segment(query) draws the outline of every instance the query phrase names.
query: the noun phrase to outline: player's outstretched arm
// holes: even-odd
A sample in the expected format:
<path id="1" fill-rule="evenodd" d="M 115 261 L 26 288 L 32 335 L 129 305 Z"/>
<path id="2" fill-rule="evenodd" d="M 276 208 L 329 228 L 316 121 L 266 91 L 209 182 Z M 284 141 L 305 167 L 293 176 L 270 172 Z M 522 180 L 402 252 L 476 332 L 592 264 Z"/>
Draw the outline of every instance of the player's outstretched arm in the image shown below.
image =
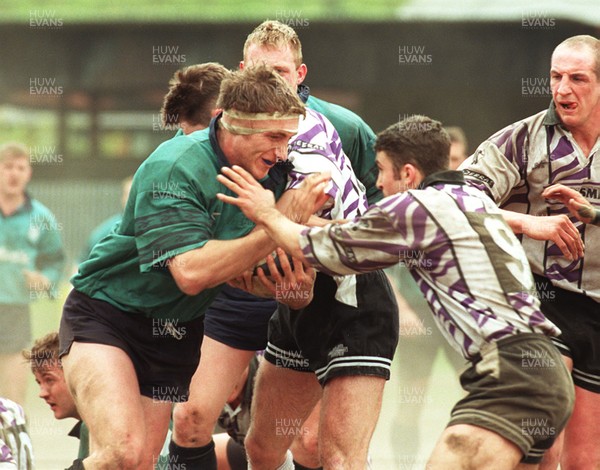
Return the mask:
<path id="1" fill-rule="evenodd" d="M 584 255 L 584 245 L 580 235 L 577 229 L 569 218 L 563 214 L 545 217 L 529 215 L 506 210 L 501 210 L 502 216 L 515 234 L 524 234 L 533 239 L 538 240 L 550 240 L 554 242 L 561 251 L 565 257 L 571 260 L 579 259 Z"/>
<path id="2" fill-rule="evenodd" d="M 594 208 L 585 197 L 584 197 L 577 191 L 561 184 L 556 184 L 551 186 L 550 186 L 543 191 L 542 196 L 546 199 L 558 200 L 566 206 L 574 217 L 586 224 L 591 224 L 600 226 L 600 211 Z"/>
<path id="3" fill-rule="evenodd" d="M 230 168 L 223 168 L 223 174 L 217 177 L 219 182 L 239 196 L 237 198 L 218 193 L 217 197 L 224 202 L 235 205 L 240 208 L 247 217 L 263 227 L 276 243 L 293 256 L 304 261 L 304 257 L 300 248 L 299 236 L 305 226 L 292 222 L 279 212 L 275 206 L 274 196 L 270 191 L 266 190 L 247 172 L 240 167 L 234 166 Z M 329 180 L 329 174 L 316 175 L 306 178 L 301 188 L 295 190 L 304 203 L 313 208 L 318 208 L 328 197 L 323 191 Z"/>

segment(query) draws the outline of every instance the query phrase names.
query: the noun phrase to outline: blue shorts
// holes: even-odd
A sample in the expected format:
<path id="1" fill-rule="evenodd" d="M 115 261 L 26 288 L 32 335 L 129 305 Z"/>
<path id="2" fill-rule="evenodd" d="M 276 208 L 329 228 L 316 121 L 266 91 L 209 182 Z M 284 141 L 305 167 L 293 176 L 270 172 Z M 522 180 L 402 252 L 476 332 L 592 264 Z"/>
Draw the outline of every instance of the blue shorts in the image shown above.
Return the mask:
<path id="1" fill-rule="evenodd" d="M 226 284 L 205 314 L 204 325 L 204 335 L 214 340 L 236 349 L 255 351 L 265 349 L 266 345 L 269 320 L 277 308 L 277 303 L 274 299 L 259 298 L 239 289 L 234 288 Z"/>
<path id="2" fill-rule="evenodd" d="M 122 311 L 104 301 L 91 298 L 73 288 L 65 302 L 59 332 L 59 356 L 67 355 L 73 342 L 103 344 L 120 348 L 128 355 L 134 367 L 138 381 L 141 395 L 160 401 L 182 402 L 187 401 L 189 394 L 189 385 L 199 363 L 203 324 L 201 317 L 184 323 L 176 323 Z"/>
<path id="3" fill-rule="evenodd" d="M 600 331 L 600 304 L 586 295 L 566 290 L 553 285 L 547 278 L 534 274 L 541 304 L 541 310 L 546 317 L 562 330 L 561 336 L 551 338 L 553 342 L 564 356 L 572 358 L 573 364 L 572 374 L 575 385 L 594 393 L 600 393 L 600 348 L 598 348 Z"/>
<path id="4" fill-rule="evenodd" d="M 292 310 L 281 303 L 269 326 L 269 339 L 264 358 L 275 366 L 302 372 L 314 372 L 322 386 L 333 377 L 367 375 L 389 379 L 392 360 L 398 342 L 399 330 L 398 307 L 387 278 L 381 270 L 357 275 L 356 284 L 357 308 L 340 302 L 336 298 L 337 284 L 331 276 L 318 272 L 315 280 L 313 301 L 302 310 Z"/>

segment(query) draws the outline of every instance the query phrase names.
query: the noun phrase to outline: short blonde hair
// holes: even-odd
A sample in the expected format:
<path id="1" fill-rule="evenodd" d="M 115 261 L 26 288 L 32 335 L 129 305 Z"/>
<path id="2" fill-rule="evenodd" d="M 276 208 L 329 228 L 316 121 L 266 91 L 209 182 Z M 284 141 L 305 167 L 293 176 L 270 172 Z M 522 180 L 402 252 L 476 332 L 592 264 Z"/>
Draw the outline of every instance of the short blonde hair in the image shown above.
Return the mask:
<path id="1" fill-rule="evenodd" d="M 264 65 L 259 65 L 234 72 L 232 76 L 222 81 L 217 107 L 226 110 L 235 110 L 250 113 L 272 113 L 276 112 L 291 114 L 305 115 L 305 108 L 298 96 L 281 77 L 270 68 Z"/>
<path id="2" fill-rule="evenodd" d="M 250 45 L 254 44 L 271 48 L 278 48 L 288 46 L 294 55 L 296 67 L 300 66 L 303 60 L 302 53 L 302 48 L 300 40 L 294 29 L 287 25 L 275 20 L 267 20 L 256 27 L 248 36 L 245 42 L 243 52 L 245 60 L 247 52 Z"/>
<path id="3" fill-rule="evenodd" d="M 567 47 L 577 49 L 584 47 L 587 47 L 592 52 L 594 59 L 594 71 L 597 78 L 600 79 L 600 40 L 590 35 L 576 35 L 568 38 L 559 44 L 554 50 L 555 52 L 560 47 Z"/>
<path id="4" fill-rule="evenodd" d="M 9 159 L 16 158 L 26 158 L 29 162 L 30 153 L 29 148 L 23 144 L 18 142 L 8 142 L 0 146 L 0 162 L 3 162 Z"/>

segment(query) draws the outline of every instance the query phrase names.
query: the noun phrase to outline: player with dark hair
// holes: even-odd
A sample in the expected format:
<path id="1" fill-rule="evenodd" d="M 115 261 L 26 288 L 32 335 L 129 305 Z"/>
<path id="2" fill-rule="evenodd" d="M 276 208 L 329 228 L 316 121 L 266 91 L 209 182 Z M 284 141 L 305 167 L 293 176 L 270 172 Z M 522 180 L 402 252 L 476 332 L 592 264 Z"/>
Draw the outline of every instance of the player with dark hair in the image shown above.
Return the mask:
<path id="1" fill-rule="evenodd" d="M 462 173 L 446 170 L 450 139 L 440 123 L 423 116 L 414 116 L 388 128 L 379 134 L 375 146 L 379 171 L 378 185 L 387 197 L 351 222 L 312 229 L 295 223 L 274 210 L 272 194 L 261 187 L 252 176 L 239 167 L 224 170 L 218 179 L 239 197 L 219 194 L 219 199 L 240 207 L 246 215 L 267 231 L 287 252 L 326 273 L 345 274 L 370 271 L 395 264 L 418 250 L 421 263 L 411 265 L 411 272 L 432 308 L 436 320 L 444 335 L 472 365 L 461 375 L 461 383 L 469 394 L 455 405 L 448 425 L 437 444 L 427 465 L 427 469 L 471 468 L 511 469 L 538 464 L 569 418 L 574 398 L 572 379 L 549 338 L 559 335 L 561 331 L 541 314 L 525 253 L 496 206 L 485 194 L 465 184 Z M 280 408 L 287 403 L 279 399 L 268 411 L 275 416 L 288 416 Z M 252 426 L 248 439 L 252 440 L 255 430 Z"/>

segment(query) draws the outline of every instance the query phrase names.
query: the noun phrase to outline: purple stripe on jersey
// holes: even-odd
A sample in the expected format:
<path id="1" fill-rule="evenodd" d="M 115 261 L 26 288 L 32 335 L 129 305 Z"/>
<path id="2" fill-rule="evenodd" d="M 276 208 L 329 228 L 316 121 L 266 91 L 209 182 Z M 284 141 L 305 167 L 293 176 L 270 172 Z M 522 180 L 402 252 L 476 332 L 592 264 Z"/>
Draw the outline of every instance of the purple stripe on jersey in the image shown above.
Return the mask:
<path id="1" fill-rule="evenodd" d="M 550 160 L 554 161 L 571 154 L 574 152 L 574 148 L 569 140 L 565 135 L 559 139 L 558 145 L 557 143 L 556 147 L 551 151 Z"/>
<path id="2" fill-rule="evenodd" d="M 11 450 L 10 449 L 7 445 L 3 444 L 0 447 L 0 462 L 10 463 L 14 461 Z"/>
<path id="3" fill-rule="evenodd" d="M 557 263 L 553 263 L 549 265 L 546 269 L 545 275 L 550 279 L 555 280 L 559 280 L 564 279 L 570 282 L 577 281 L 580 276 L 578 265 L 583 261 L 579 260 L 575 260 L 565 267 L 561 266 Z"/>
<path id="4" fill-rule="evenodd" d="M 517 331 L 514 326 L 510 325 L 506 325 L 505 327 L 499 330 L 494 331 L 492 334 L 488 335 L 485 339 L 489 342 L 493 340 L 498 340 L 504 337 L 513 335 Z"/>
<path id="5" fill-rule="evenodd" d="M 573 160 L 568 164 L 557 168 L 551 172 L 551 182 L 557 181 L 561 173 L 571 171 L 579 166 L 579 162 L 577 158 L 573 155 Z M 575 179 L 575 175 L 568 175 L 563 179 L 571 179 L 571 180 Z M 583 172 L 585 175 L 585 169 L 583 169 L 579 171 L 579 173 Z"/>
<path id="6" fill-rule="evenodd" d="M 514 156 L 515 160 L 518 164 L 520 169 L 526 168 L 527 164 L 525 160 L 525 143 L 528 136 L 528 131 L 526 126 L 523 126 L 520 132 L 517 134 L 515 143 L 516 151 L 516 155 Z"/>
<path id="7" fill-rule="evenodd" d="M 343 202 L 347 198 L 349 194 L 353 193 L 355 190 L 352 180 L 347 180 L 343 189 L 342 198 Z"/>
<path id="8" fill-rule="evenodd" d="M 452 295 L 454 291 L 465 295 L 468 293 L 468 289 L 465 282 L 461 279 L 457 279 L 455 283 L 452 284 L 449 288 L 449 294 Z"/>
<path id="9" fill-rule="evenodd" d="M 464 351 L 469 351 L 471 347 L 474 343 L 472 339 L 468 336 L 466 334 L 463 338 L 463 342 L 462 347 Z"/>
<path id="10" fill-rule="evenodd" d="M 432 260 L 432 264 L 435 265 L 426 269 L 431 272 L 431 277 L 436 279 L 443 277 L 447 275 L 449 271 L 456 269 L 457 263 L 454 259 L 448 260 L 443 264 L 438 262 L 436 267 L 436 262 Z M 440 271 L 440 267 L 442 268 Z"/>
<path id="11" fill-rule="evenodd" d="M 427 225 L 428 217 L 429 217 L 425 209 L 419 204 L 411 214 L 411 219 L 410 224 L 413 230 L 412 235 L 414 238 L 413 246 L 420 246 L 425 238 L 425 230 Z M 402 220 L 406 214 L 406 209 L 414 202 L 412 197 L 405 197 L 395 207 L 391 208 L 386 211 L 393 217 L 391 218 Z M 398 229 L 406 237 L 408 226 L 404 228 L 399 225 Z"/>
<path id="12" fill-rule="evenodd" d="M 338 155 L 342 153 L 342 146 L 341 141 L 336 141 L 338 142 L 332 142 L 332 148 L 335 154 Z M 346 163 L 347 162 L 343 161 L 341 163 L 341 168 L 344 169 L 346 165 Z"/>
<path id="13" fill-rule="evenodd" d="M 542 312 L 538 310 L 537 310 L 529 316 L 529 325 L 533 327 L 540 325 L 542 325 L 545 321 L 546 323 L 546 319 Z"/>
<path id="14" fill-rule="evenodd" d="M 527 126 L 523 125 L 511 127 L 497 137 L 493 137 L 489 140 L 496 144 L 499 149 L 503 149 L 505 157 L 510 161 L 516 163 L 521 170 L 525 167 L 524 156 L 524 144 L 527 137 Z"/>
<path id="15" fill-rule="evenodd" d="M 501 130 L 490 138 L 489 141 L 496 145 L 499 149 L 500 148 L 505 145 L 511 138 L 515 130 L 515 126 L 510 126 L 512 127 Z"/>
<path id="16" fill-rule="evenodd" d="M 466 203 L 465 202 L 464 198 L 472 197 L 469 193 L 464 190 L 464 185 L 459 185 L 461 186 L 456 186 L 451 188 L 450 191 L 452 194 L 456 196 L 456 199 L 459 205 L 459 207 L 464 208 Z"/>
<path id="17" fill-rule="evenodd" d="M 357 200 L 353 202 L 345 208 L 343 213 L 345 219 L 355 212 L 359 205 L 359 201 Z"/>
<path id="18" fill-rule="evenodd" d="M 528 199 L 528 195 L 525 193 L 513 193 L 502 205 L 502 207 L 514 203 L 526 204 L 529 202 Z"/>
<path id="19" fill-rule="evenodd" d="M 298 134 L 294 140 L 294 142 L 297 141 L 302 141 L 311 142 L 318 134 L 322 132 L 322 126 L 316 125 L 315 125 L 300 134 Z M 292 142 L 292 146 L 294 145 Z"/>

